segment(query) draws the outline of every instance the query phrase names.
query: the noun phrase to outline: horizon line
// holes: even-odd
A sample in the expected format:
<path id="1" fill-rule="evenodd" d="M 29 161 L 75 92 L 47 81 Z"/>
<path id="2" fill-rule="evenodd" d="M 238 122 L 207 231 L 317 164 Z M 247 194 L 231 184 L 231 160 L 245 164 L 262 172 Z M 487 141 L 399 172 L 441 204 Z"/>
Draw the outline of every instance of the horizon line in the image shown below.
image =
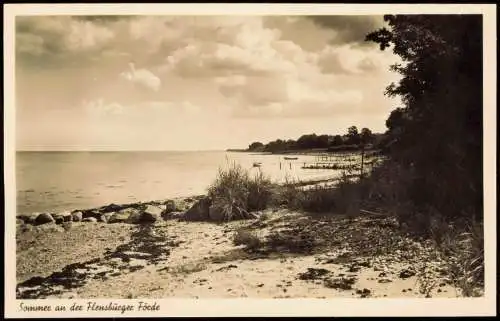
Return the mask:
<path id="1" fill-rule="evenodd" d="M 227 151 L 230 149 L 237 149 L 235 148 L 224 149 L 201 149 L 179 150 L 173 149 L 157 150 L 159 149 L 144 150 L 136 149 L 138 150 L 126 149 L 115 149 L 117 150 L 109 149 L 105 149 L 107 150 L 101 149 L 16 149 L 15 152 L 194 152 L 217 151 Z"/>

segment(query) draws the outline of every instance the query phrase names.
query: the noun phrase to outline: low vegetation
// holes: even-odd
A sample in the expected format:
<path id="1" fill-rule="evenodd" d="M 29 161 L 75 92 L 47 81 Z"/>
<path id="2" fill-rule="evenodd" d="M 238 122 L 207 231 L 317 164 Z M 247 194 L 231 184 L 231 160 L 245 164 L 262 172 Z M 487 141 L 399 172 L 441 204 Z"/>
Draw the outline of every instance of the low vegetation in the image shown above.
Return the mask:
<path id="1" fill-rule="evenodd" d="M 251 176 L 240 164 L 232 163 L 226 168 L 220 168 L 217 176 L 215 180 L 208 190 L 208 195 L 212 200 L 213 205 L 222 211 L 225 221 L 248 218 L 250 217 L 248 213 L 251 211 L 263 210 L 270 204 L 273 193 L 272 191 L 274 186 L 269 178 L 265 177 L 260 171 L 256 176 Z"/>

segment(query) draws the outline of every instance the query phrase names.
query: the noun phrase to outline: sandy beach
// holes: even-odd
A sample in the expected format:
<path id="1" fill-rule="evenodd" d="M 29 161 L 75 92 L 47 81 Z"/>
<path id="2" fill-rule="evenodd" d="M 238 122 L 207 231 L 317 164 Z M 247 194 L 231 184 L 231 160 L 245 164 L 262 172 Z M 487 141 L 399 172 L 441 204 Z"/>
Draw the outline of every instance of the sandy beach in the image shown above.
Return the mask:
<path id="1" fill-rule="evenodd" d="M 413 241 L 400 233 L 395 220 L 390 217 L 371 217 L 367 216 L 349 217 L 337 215 L 312 215 L 283 208 L 268 209 L 257 213 L 255 219 L 218 223 L 198 221 L 186 221 L 182 216 L 197 200 L 176 201 L 185 211 L 174 211 L 153 222 L 128 223 L 122 222 L 108 223 L 96 220 L 58 224 L 54 222 L 27 227 L 19 222 L 17 230 L 17 298 L 24 298 L 238 298 L 243 297 L 262 298 L 411 297 L 455 297 L 460 293 L 449 283 L 442 261 L 429 243 Z M 235 245 L 235 235 L 249 233 L 258 237 L 258 245 Z M 155 204 L 161 209 L 167 206 Z"/>

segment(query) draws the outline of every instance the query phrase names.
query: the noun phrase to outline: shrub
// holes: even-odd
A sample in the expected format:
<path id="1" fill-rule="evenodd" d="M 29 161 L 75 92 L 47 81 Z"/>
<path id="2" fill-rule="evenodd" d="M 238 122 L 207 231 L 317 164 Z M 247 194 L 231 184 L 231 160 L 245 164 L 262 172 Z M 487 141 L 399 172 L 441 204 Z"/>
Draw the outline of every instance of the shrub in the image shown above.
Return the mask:
<path id="1" fill-rule="evenodd" d="M 260 171 L 258 175 L 253 177 L 240 165 L 233 162 L 227 169 L 219 168 L 217 176 L 215 180 L 208 190 L 208 196 L 213 200 L 213 205 L 217 207 L 221 210 L 226 221 L 234 219 L 251 217 L 247 214 L 250 211 L 266 209 L 273 194 L 273 185 L 269 178 L 265 177 Z"/>
<path id="2" fill-rule="evenodd" d="M 247 211 L 253 211 L 262 210 L 267 208 L 271 201 L 273 196 L 273 185 L 268 177 L 264 176 L 264 174 L 259 170 L 258 174 L 248 179 L 247 184 L 248 193 L 247 202 Z"/>
<path id="3" fill-rule="evenodd" d="M 304 191 L 301 190 L 299 186 L 300 182 L 296 182 L 288 177 L 286 177 L 285 182 L 280 188 L 278 195 L 278 199 L 279 205 L 284 205 L 291 209 L 300 209 L 301 207 L 302 201 L 304 197 Z"/>

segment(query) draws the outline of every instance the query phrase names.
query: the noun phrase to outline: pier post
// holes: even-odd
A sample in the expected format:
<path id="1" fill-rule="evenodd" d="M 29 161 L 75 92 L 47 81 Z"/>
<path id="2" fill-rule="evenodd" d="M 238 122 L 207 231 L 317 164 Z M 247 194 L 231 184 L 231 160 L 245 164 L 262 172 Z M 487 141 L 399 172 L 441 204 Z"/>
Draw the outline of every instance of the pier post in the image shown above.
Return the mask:
<path id="1" fill-rule="evenodd" d="M 361 157 L 361 163 L 360 174 L 360 178 L 364 177 L 363 176 L 363 172 L 364 158 L 364 144 L 362 144 Z"/>

